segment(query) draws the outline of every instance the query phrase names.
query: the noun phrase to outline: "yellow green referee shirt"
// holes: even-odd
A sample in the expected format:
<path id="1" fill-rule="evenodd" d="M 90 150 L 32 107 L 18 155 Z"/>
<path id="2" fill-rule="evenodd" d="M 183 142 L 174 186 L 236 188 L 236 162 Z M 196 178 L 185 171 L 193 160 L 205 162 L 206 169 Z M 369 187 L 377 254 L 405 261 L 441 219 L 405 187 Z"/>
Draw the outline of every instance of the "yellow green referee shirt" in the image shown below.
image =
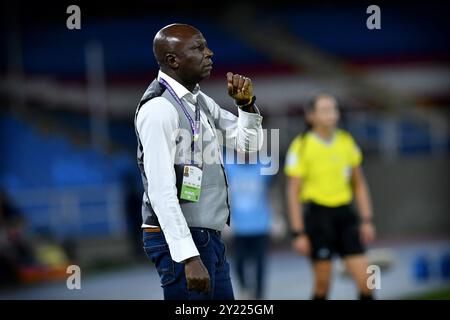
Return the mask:
<path id="1" fill-rule="evenodd" d="M 351 203 L 353 195 L 350 178 L 352 169 L 362 163 L 362 153 L 349 133 L 341 129 L 337 129 L 332 140 L 328 142 L 324 140 L 311 131 L 304 135 L 300 135 L 295 138 L 288 149 L 284 171 L 287 176 L 302 178 L 302 187 L 299 196 L 299 200 L 304 201 L 312 201 L 320 205 L 331 207 L 335 207 Z"/>

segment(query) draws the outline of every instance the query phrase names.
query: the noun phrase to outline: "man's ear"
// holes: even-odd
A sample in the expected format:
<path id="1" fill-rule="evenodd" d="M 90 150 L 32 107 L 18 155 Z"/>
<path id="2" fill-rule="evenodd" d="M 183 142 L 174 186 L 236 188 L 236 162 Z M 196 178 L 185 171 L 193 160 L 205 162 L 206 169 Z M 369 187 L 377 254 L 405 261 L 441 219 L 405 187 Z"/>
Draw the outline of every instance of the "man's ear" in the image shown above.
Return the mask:
<path id="1" fill-rule="evenodd" d="M 177 69 L 179 66 L 178 60 L 175 54 L 169 53 L 165 55 L 165 58 L 166 64 L 170 67 L 174 69 Z"/>

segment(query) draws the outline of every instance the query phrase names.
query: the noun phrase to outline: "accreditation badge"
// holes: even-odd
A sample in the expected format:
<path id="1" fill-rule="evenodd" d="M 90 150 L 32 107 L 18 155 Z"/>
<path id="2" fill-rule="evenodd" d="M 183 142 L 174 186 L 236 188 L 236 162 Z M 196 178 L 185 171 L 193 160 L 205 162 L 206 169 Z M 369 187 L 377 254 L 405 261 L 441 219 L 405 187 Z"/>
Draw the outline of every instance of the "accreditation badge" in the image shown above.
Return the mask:
<path id="1" fill-rule="evenodd" d="M 198 202 L 200 197 L 201 190 L 202 174 L 202 169 L 196 166 L 192 165 L 185 165 L 183 169 L 183 176 L 180 197 L 181 199 L 194 202 Z"/>

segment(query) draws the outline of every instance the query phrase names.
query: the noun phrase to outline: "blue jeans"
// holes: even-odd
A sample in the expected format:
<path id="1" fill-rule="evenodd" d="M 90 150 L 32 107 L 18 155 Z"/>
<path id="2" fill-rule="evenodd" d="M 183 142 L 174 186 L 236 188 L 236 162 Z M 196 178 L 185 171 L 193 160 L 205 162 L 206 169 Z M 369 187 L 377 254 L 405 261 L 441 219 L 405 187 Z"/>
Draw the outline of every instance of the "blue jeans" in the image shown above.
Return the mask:
<path id="1" fill-rule="evenodd" d="M 184 268 L 184 264 L 175 262 L 171 258 L 168 245 L 162 232 L 149 233 L 144 231 L 143 235 L 144 249 L 148 257 L 155 265 L 160 278 L 161 286 L 163 290 L 165 300 L 234 300 L 233 290 L 230 275 L 230 268 L 225 253 L 225 245 L 221 239 L 220 232 L 205 228 L 196 228 L 192 227 L 190 229 L 194 243 L 198 249 L 202 261 L 209 273 L 211 284 L 211 289 L 208 294 L 200 293 L 196 291 L 188 291 Z"/>

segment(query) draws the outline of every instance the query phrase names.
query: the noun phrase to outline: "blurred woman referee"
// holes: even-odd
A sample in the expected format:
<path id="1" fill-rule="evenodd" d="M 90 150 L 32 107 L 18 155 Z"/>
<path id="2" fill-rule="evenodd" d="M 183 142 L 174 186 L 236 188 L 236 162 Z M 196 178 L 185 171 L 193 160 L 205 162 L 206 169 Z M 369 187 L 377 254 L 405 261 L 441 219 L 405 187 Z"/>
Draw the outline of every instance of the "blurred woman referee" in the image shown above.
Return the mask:
<path id="1" fill-rule="evenodd" d="M 315 97 L 307 104 L 305 110 L 308 129 L 293 140 L 288 150 L 284 171 L 288 178 L 287 189 L 287 199 L 293 239 L 293 248 L 298 252 L 311 258 L 315 277 L 313 299 L 326 299 L 329 289 L 333 255 L 337 254 L 342 258 L 347 269 L 358 287 L 360 299 L 372 299 L 372 290 L 367 287 L 367 262 L 363 247 L 373 241 L 375 234 L 375 229 L 372 223 L 372 210 L 369 192 L 361 167 L 362 155 L 360 150 L 349 133 L 337 128 L 339 112 L 335 98 L 325 93 Z M 359 211 L 358 218 L 352 206 L 353 194 Z"/>

